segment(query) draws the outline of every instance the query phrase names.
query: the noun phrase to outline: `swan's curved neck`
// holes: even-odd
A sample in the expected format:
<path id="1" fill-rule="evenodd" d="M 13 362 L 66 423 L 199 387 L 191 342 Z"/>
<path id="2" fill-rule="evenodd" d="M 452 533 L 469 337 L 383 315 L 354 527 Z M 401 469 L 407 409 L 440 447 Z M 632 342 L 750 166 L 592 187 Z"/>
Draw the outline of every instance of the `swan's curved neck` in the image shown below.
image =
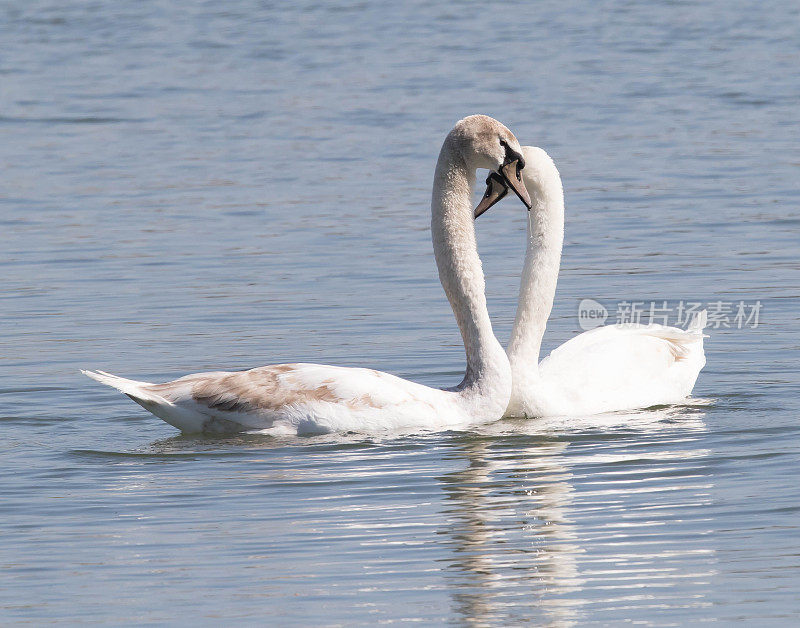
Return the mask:
<path id="1" fill-rule="evenodd" d="M 527 233 L 528 241 L 516 315 L 508 348 L 508 354 L 515 382 L 524 380 L 537 372 L 541 344 L 547 322 L 552 308 L 558 275 L 563 241 L 564 223 L 564 200 L 561 180 L 557 170 L 549 158 L 542 158 L 540 163 L 526 177 L 525 182 L 533 202 L 533 207 L 529 213 Z"/>
<path id="2" fill-rule="evenodd" d="M 431 228 L 434 251 L 441 282 L 452 308 L 465 345 L 467 364 L 466 376 L 458 389 L 465 395 L 491 396 L 494 402 L 504 406 L 510 393 L 511 381 L 510 369 L 507 356 L 494 336 L 486 304 L 484 275 L 477 249 L 471 200 L 475 181 L 474 168 L 470 168 L 458 152 L 452 148 L 449 141 L 444 141 L 435 172 L 431 207 L 432 211 Z"/>

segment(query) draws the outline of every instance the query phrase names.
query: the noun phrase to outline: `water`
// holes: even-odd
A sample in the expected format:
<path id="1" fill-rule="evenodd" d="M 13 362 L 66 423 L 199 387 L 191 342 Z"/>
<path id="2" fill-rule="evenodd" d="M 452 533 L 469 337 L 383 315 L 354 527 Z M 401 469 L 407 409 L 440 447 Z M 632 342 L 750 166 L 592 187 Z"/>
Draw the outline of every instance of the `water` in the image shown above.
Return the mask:
<path id="1" fill-rule="evenodd" d="M 800 612 L 798 366 L 798 174 L 798 7 L 793 3 L 633 3 L 441 4 L 155 3 L 7 2 L 0 10 L 0 188 L 1 192 L 0 397 L 0 618 L 7 623 L 244 623 L 358 625 L 406 621 L 479 625 L 686 625 L 709 621 L 792 625 Z M 183 437 L 118 394 L 79 375 L 78 368 L 98 368 L 147 380 L 294 360 L 375 367 L 437 387 L 458 383 L 464 351 L 436 277 L 427 228 L 431 172 L 444 135 L 458 118 L 479 111 L 504 121 L 524 143 L 546 147 L 562 171 L 567 197 L 567 234 L 556 305 L 545 341 L 547 351 L 578 332 L 578 300 L 596 298 L 612 312 L 621 301 L 762 302 L 759 327 L 710 329 L 707 362 L 689 406 L 576 421 L 505 421 L 468 433 L 274 439 L 255 435 L 220 438 Z M 509 335 L 523 250 L 524 209 L 506 200 L 477 223 L 497 336 Z"/>

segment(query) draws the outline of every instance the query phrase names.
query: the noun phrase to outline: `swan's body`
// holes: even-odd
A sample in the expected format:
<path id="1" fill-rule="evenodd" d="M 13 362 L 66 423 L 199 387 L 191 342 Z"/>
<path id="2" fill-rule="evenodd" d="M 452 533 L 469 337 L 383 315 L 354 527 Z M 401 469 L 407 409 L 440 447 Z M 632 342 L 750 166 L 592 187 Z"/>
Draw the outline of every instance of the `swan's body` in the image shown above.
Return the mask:
<path id="1" fill-rule="evenodd" d="M 386 373 L 368 369 L 297 363 L 266 366 L 246 371 L 199 373 L 161 384 L 133 381 L 102 372 L 85 372 L 88 376 L 118 389 L 158 417 L 184 432 L 224 432 L 267 429 L 279 433 L 313 434 L 340 431 L 370 432 L 431 425 L 440 428 L 457 428 L 469 425 L 482 411 L 495 418 L 503 412 L 478 401 L 471 406 L 461 392 L 433 389 Z"/>
<path id="2" fill-rule="evenodd" d="M 434 389 L 374 370 L 309 364 L 287 364 L 268 366 L 241 372 L 199 373 L 161 384 L 133 381 L 102 372 L 85 372 L 88 376 L 120 390 L 146 409 L 183 432 L 265 430 L 295 433 L 323 433 L 333 431 L 368 431 L 405 428 L 451 428 L 501 418 L 511 394 L 511 371 L 506 353 L 493 334 L 484 296 L 484 277 L 476 245 L 471 203 L 476 168 L 500 169 L 517 162 L 522 167 L 517 139 L 502 124 L 485 116 L 471 116 L 459 122 L 445 139 L 436 168 L 432 196 L 432 237 L 440 279 L 453 310 L 465 344 L 467 367 L 462 383 L 448 390 Z"/>
<path id="3" fill-rule="evenodd" d="M 584 332 L 555 349 L 539 363 L 537 377 L 524 367 L 525 361 L 514 359 L 512 369 L 515 387 L 507 414 L 511 416 L 537 416 L 586 415 L 678 403 L 688 397 L 705 362 L 702 331 L 705 324 L 705 312 L 686 330 L 656 324 L 648 325 L 609 325 Z"/>
<path id="4" fill-rule="evenodd" d="M 704 311 L 687 330 L 659 325 L 613 325 L 597 328 L 579 335 L 556 349 L 539 363 L 541 343 L 553 302 L 560 263 L 564 226 L 564 198 L 560 176 L 550 157 L 540 148 L 523 147 L 526 166 L 521 175 L 533 202 L 528 221 L 528 243 L 517 311 L 508 349 L 513 378 L 512 396 L 505 415 L 530 417 L 591 414 L 677 403 L 689 395 L 705 362 L 702 331 L 707 320 Z"/>

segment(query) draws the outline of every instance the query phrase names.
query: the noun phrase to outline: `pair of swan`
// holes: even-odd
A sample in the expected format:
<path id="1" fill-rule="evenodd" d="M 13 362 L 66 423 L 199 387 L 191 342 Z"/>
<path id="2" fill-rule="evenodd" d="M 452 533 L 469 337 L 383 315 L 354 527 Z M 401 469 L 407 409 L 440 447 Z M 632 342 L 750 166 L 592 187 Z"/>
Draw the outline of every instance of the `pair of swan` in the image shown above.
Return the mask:
<path id="1" fill-rule="evenodd" d="M 184 432 L 262 430 L 280 433 L 310 434 L 337 431 L 369 432 L 412 428 L 458 429 L 505 416 L 535 416 L 602 412 L 678 402 L 689 394 L 703 362 L 701 323 L 687 331 L 659 326 L 609 327 L 592 330 L 566 343 L 537 365 L 541 338 L 552 306 L 563 238 L 563 194 L 557 169 L 541 148 L 522 147 L 510 130 L 492 118 L 476 114 L 459 121 L 445 138 L 435 170 L 431 207 L 431 233 L 440 280 L 452 308 L 464 342 L 467 364 L 463 381 L 453 389 L 434 389 L 375 370 L 300 363 L 266 366 L 246 371 L 199 373 L 159 385 L 131 380 L 100 371 L 83 373 L 122 392 L 155 415 Z M 505 195 L 510 187 L 529 209 L 528 246 L 517 314 L 508 354 L 495 338 L 486 305 L 484 277 L 476 246 L 474 219 Z M 473 212 L 471 202 L 477 168 L 491 170 L 485 197 Z"/>

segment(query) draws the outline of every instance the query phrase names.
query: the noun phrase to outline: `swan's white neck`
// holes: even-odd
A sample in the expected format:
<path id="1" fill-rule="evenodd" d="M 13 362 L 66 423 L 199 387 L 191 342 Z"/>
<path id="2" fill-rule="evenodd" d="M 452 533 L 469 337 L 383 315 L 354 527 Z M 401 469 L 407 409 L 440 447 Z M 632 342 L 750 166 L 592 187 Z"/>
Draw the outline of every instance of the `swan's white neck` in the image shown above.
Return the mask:
<path id="1" fill-rule="evenodd" d="M 451 305 L 465 345 L 467 367 L 464 379 L 458 388 L 462 396 L 475 404 L 474 412 L 501 415 L 506 406 L 511 391 L 511 375 L 507 354 L 494 336 L 486 304 L 484 275 L 477 248 L 471 204 L 475 178 L 474 168 L 469 167 L 456 149 L 446 140 L 440 153 L 435 173 L 431 207 L 432 211 L 431 228 L 433 245 L 441 283 Z"/>
<path id="2" fill-rule="evenodd" d="M 560 176 L 554 164 L 543 150 L 526 148 L 524 154 L 527 163 L 523 173 L 525 183 L 533 203 L 528 219 L 526 256 L 521 281 L 517 311 L 508 348 L 508 354 L 513 376 L 513 392 L 508 414 L 517 414 L 514 407 L 537 386 L 540 348 L 547 321 L 551 311 L 557 283 L 564 232 L 564 197 Z"/>

